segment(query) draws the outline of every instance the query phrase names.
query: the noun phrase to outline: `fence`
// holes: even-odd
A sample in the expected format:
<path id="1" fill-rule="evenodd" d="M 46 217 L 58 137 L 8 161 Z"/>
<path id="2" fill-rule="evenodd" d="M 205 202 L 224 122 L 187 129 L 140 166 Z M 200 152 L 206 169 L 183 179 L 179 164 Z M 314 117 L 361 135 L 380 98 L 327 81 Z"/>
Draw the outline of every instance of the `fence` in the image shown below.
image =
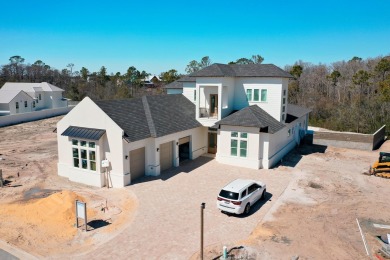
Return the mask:
<path id="1" fill-rule="evenodd" d="M 334 146 L 338 147 L 365 150 L 373 150 L 378 148 L 383 143 L 385 139 L 386 125 L 384 125 L 373 134 L 346 133 L 344 132 L 322 131 L 314 131 L 313 136 L 313 144 L 329 146 Z"/>
<path id="2" fill-rule="evenodd" d="M 67 114 L 74 106 L 70 106 L 66 107 L 52 109 L 49 109 L 43 110 L 24 113 L 12 115 L 2 116 L 0 116 L 0 127 L 12 125 L 27 122 L 38 120 L 51 117 Z"/>

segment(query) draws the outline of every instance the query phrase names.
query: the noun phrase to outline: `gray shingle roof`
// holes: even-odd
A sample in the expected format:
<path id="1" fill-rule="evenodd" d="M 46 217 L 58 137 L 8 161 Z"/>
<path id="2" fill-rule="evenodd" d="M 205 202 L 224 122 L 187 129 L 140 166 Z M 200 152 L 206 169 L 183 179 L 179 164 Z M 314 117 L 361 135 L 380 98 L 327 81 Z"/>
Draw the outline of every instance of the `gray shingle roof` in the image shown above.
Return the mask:
<path id="1" fill-rule="evenodd" d="M 293 78 L 293 76 L 287 72 L 276 66 L 272 64 L 219 64 L 217 63 L 200 70 L 189 75 L 191 77 L 274 77 L 289 78 Z"/>
<path id="2" fill-rule="evenodd" d="M 234 113 L 224 118 L 216 123 L 216 125 L 229 125 L 234 126 L 255 127 L 260 128 L 260 130 L 273 134 L 285 127 L 285 125 L 275 119 L 270 115 L 258 106 L 256 105 L 252 105 Z"/>
<path id="3" fill-rule="evenodd" d="M 122 100 L 116 100 L 94 101 L 116 124 L 124 130 L 124 137 L 127 141 L 132 142 L 150 137 L 159 137 L 202 126 L 195 118 L 195 105 L 181 94 L 177 95 L 167 95 L 145 96 L 141 98 L 137 98 Z"/>
<path id="4" fill-rule="evenodd" d="M 100 129 L 88 128 L 80 127 L 70 126 L 60 135 L 65 136 L 67 136 L 77 138 L 93 140 L 98 140 L 105 134 L 106 130 Z"/>
<path id="5" fill-rule="evenodd" d="M 311 110 L 307 108 L 292 104 L 288 104 L 287 107 L 287 114 L 289 114 L 293 116 L 298 118 L 310 112 L 311 112 Z"/>
<path id="6" fill-rule="evenodd" d="M 182 89 L 183 87 L 183 82 L 196 82 L 196 78 L 187 76 L 184 76 L 179 79 L 164 86 L 164 88 L 175 89 Z"/>

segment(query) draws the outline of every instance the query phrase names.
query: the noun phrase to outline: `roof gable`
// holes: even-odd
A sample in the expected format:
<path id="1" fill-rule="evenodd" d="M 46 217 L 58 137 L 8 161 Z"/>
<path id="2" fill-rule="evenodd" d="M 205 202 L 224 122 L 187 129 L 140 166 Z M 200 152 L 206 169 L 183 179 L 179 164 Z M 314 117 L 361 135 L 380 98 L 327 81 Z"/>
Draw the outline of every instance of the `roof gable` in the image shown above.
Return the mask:
<path id="1" fill-rule="evenodd" d="M 6 90 L 0 89 L 0 103 L 3 104 L 11 102 L 18 94 L 22 92 L 25 96 L 26 94 L 26 98 L 28 98 L 33 99 L 27 93 L 21 90 Z"/>
<path id="2" fill-rule="evenodd" d="M 236 126 L 253 127 L 260 128 L 260 130 L 273 134 L 285 127 L 285 125 L 275 119 L 265 111 L 256 105 L 252 105 L 236 112 L 224 118 L 216 123 L 216 125 L 227 125 Z"/>

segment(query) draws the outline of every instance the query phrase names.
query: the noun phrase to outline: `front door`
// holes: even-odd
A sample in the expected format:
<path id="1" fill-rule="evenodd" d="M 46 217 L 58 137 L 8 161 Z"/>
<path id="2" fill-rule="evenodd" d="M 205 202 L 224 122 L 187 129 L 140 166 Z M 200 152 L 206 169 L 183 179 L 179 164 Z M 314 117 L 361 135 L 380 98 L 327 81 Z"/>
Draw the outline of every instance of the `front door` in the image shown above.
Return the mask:
<path id="1" fill-rule="evenodd" d="M 216 154 L 217 150 L 217 133 L 209 132 L 208 135 L 208 153 L 215 154 Z"/>
<path id="2" fill-rule="evenodd" d="M 216 94 L 210 94 L 210 116 L 215 117 L 219 116 L 218 115 L 218 95 Z"/>

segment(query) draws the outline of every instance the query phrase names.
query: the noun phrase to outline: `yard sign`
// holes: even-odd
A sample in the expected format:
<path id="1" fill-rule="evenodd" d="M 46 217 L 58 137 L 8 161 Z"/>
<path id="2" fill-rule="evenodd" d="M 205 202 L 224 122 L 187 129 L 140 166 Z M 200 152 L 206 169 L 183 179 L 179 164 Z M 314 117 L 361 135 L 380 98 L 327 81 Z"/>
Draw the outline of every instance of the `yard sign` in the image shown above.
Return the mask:
<path id="1" fill-rule="evenodd" d="M 76 200 L 75 202 L 76 216 L 76 228 L 80 227 L 79 226 L 78 220 L 79 218 L 84 219 L 85 231 L 87 231 L 87 215 L 86 204 L 87 203 Z"/>

